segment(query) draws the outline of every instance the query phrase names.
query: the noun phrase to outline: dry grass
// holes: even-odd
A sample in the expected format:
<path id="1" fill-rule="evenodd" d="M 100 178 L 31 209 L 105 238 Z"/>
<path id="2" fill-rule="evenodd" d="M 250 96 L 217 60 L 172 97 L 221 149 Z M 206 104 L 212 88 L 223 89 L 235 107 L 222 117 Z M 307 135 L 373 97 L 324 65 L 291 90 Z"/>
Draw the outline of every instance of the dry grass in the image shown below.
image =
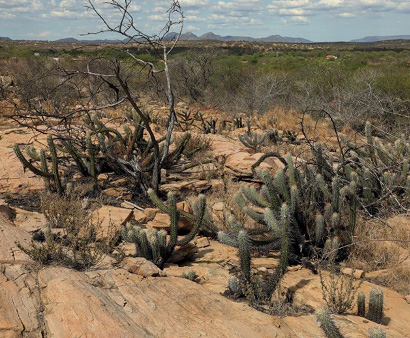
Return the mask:
<path id="1" fill-rule="evenodd" d="M 358 225 L 355 238 L 356 243 L 353 247 L 348 262 L 349 266 L 362 269 L 366 272 L 382 270 L 386 269 L 385 273 L 381 273 L 374 281 L 389 287 L 401 293 L 406 294 L 410 294 L 410 253 L 410 222 L 407 215 L 393 217 L 384 222 L 371 220 L 359 219 Z"/>
<path id="2" fill-rule="evenodd" d="M 33 241 L 29 247 L 23 247 L 18 243 L 19 248 L 34 260 L 41 264 L 55 264 L 67 266 L 80 270 L 89 268 L 100 262 L 108 252 L 111 252 L 115 242 L 116 234 L 112 233 L 103 233 L 101 226 L 101 222 L 92 218 L 90 211 L 83 208 L 81 199 L 75 196 L 69 197 L 62 197 L 55 194 L 45 194 L 42 199 L 42 211 L 46 217 L 47 223 L 44 230 L 33 237 Z"/>

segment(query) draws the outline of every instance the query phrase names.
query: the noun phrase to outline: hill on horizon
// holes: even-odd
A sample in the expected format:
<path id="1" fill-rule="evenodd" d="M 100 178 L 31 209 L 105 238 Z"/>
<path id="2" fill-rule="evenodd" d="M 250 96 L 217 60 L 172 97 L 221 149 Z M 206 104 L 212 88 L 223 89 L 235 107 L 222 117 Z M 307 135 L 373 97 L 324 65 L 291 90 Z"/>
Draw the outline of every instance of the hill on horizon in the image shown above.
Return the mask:
<path id="1" fill-rule="evenodd" d="M 351 40 L 350 42 L 375 42 L 387 40 L 410 40 L 410 35 L 394 35 L 392 36 L 368 36 L 358 39 Z"/>

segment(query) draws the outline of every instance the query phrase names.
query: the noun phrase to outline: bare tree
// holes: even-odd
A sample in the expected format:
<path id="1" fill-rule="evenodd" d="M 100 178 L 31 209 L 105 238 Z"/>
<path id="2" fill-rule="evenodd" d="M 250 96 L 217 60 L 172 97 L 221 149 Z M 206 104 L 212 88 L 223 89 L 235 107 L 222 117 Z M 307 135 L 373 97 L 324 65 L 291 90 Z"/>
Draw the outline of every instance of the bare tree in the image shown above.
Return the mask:
<path id="1" fill-rule="evenodd" d="M 132 96 L 128 83 L 124 80 L 120 72 L 121 66 L 119 62 L 116 63 L 114 75 L 125 95 L 128 101 L 140 117 L 150 137 L 154 150 L 154 163 L 151 186 L 157 192 L 160 182 L 160 170 L 164 163 L 169 152 L 169 147 L 172 133 L 176 119 L 174 104 L 174 95 L 172 90 L 171 77 L 168 64 L 168 57 L 176 45 L 182 32 L 183 26 L 183 13 L 178 0 L 173 0 L 168 11 L 168 19 L 161 31 L 157 34 L 149 35 L 140 30 L 135 24 L 134 19 L 130 11 L 132 0 L 125 0 L 121 1 L 113 0 L 106 2 L 119 12 L 119 21 L 114 24 L 109 23 L 108 21 L 97 7 L 94 0 L 88 0 L 88 8 L 94 12 L 101 20 L 104 24 L 104 28 L 97 32 L 87 34 L 99 34 L 108 32 L 118 34 L 126 39 L 124 44 L 134 43 L 147 45 L 162 62 L 165 68 L 159 69 L 151 62 L 145 61 L 138 57 L 127 49 L 125 52 L 136 62 L 148 68 L 150 75 L 154 76 L 160 72 L 164 72 L 166 79 L 166 92 L 168 101 L 169 117 L 169 122 L 162 155 L 160 153 L 159 143 L 152 130 L 148 118 L 141 108 L 140 102 L 136 98 Z M 173 26 L 178 26 L 178 32 L 171 43 L 165 39 Z M 89 68 L 88 73 L 105 79 L 111 77 L 113 74 L 93 74 Z M 138 168 L 136 164 L 136 158 L 132 158 L 134 163 L 128 163 L 131 167 Z M 124 163 L 121 165 L 128 165 Z"/>
<path id="2" fill-rule="evenodd" d="M 176 120 L 174 105 L 174 96 L 168 58 L 178 41 L 183 29 L 183 13 L 178 0 L 171 0 L 164 26 L 158 34 L 146 34 L 138 28 L 131 11 L 131 0 L 113 0 L 105 2 L 104 6 L 117 12 L 116 22 L 112 23 L 99 6 L 100 2 L 93 0 L 88 0 L 87 8 L 93 12 L 103 23 L 103 29 L 83 35 L 114 33 L 122 37 L 120 44 L 113 48 L 115 52 L 113 58 L 98 57 L 78 63 L 77 65 L 60 63 L 42 72 L 51 78 L 54 88 L 69 88 L 69 93 L 75 93 L 76 103 L 70 101 L 63 105 L 50 94 L 39 96 L 39 90 L 31 92 L 27 90 L 28 96 L 23 106 L 19 100 L 10 100 L 15 112 L 12 117 L 21 124 L 43 133 L 51 134 L 63 144 L 69 144 L 70 149 L 76 148 L 78 154 L 84 156 L 85 149 L 95 152 L 102 152 L 108 162 L 119 171 L 141 181 L 140 185 L 145 191 L 149 186 L 158 192 L 161 178 L 161 168 L 169 166 L 169 158 L 176 156 L 169 151 L 172 134 Z M 146 76 L 146 81 L 159 81 L 160 77 L 165 79 L 165 92 L 168 105 L 168 123 L 165 137 L 158 139 L 150 125 L 151 119 L 140 99 L 143 89 L 137 79 L 142 76 Z M 130 123 L 125 136 L 113 129 L 105 126 L 96 113 L 105 109 L 119 106 L 128 102 L 135 114 L 125 114 L 122 118 Z M 145 49 L 154 57 L 156 61 L 147 61 L 137 56 L 137 49 Z M 150 175 L 150 184 L 143 181 L 148 171 Z M 143 139 L 143 129 L 149 136 L 149 142 Z M 95 175 L 95 162 L 92 170 L 88 170 L 89 175 Z M 144 167 L 144 159 L 151 164 Z M 79 165 L 85 174 L 84 165 Z M 178 31 L 171 35 L 171 29 Z M 144 149 L 137 149 L 142 144 Z M 118 146 L 123 151 L 117 152 Z M 112 145 L 108 148 L 106 142 Z M 71 94 L 66 97 L 75 97 Z"/>

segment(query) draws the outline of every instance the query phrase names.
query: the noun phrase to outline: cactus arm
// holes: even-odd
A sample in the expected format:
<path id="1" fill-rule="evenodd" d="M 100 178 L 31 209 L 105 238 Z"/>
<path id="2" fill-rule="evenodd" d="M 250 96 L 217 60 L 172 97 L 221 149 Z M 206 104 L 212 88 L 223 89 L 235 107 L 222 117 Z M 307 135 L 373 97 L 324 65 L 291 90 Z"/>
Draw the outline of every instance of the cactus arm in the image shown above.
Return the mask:
<path id="1" fill-rule="evenodd" d="M 35 174 L 44 177 L 52 177 L 52 174 L 42 171 L 37 168 L 25 158 L 20 149 L 18 144 L 14 144 L 13 149 L 17 157 L 23 165 L 23 166 L 31 171 Z"/>

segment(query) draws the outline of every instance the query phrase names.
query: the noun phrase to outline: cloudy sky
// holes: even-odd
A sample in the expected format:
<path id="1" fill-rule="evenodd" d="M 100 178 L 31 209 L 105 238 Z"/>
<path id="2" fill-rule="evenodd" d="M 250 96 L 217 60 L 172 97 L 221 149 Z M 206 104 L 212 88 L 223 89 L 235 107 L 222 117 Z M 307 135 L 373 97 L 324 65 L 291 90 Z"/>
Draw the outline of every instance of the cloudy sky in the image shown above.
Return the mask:
<path id="1" fill-rule="evenodd" d="M 221 35 L 237 35 L 257 37 L 264 37 L 275 34 L 293 37 L 302 37 L 314 41 L 346 41 L 371 35 L 397 35 L 410 34 L 410 0 L 179 0 L 184 12 L 184 32 L 190 31 L 197 35 L 211 31 Z M 0 35 L 14 39 L 28 39 L 51 40 L 68 37 L 95 39 L 95 36 L 81 37 L 79 34 L 98 31 L 102 26 L 95 14 L 85 8 L 87 0 L 0 0 Z M 137 27 L 148 33 L 160 30 L 165 22 L 164 15 L 171 2 L 167 0 L 133 0 L 131 8 Z M 117 15 L 104 4 L 105 0 L 93 0 L 105 16 L 114 23 Z M 114 37 L 107 35 L 99 35 L 101 39 Z"/>

